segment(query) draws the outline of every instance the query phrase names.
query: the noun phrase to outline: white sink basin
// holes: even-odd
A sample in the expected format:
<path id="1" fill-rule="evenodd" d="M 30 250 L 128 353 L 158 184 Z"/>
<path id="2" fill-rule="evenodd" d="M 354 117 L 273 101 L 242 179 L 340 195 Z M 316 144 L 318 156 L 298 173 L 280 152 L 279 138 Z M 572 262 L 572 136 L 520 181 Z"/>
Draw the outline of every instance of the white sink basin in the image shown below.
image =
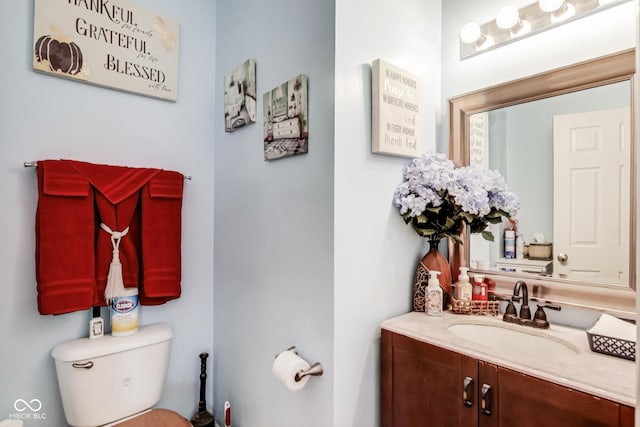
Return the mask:
<path id="1" fill-rule="evenodd" d="M 545 335 L 540 331 L 534 330 L 530 332 L 523 330 L 515 329 L 493 325 L 473 324 L 455 324 L 448 327 L 449 331 L 465 339 L 503 353 L 516 353 L 530 356 L 534 356 L 538 355 L 546 357 L 552 356 L 556 357 L 571 356 L 575 356 L 579 351 L 574 345 L 559 338 L 553 336 Z"/>

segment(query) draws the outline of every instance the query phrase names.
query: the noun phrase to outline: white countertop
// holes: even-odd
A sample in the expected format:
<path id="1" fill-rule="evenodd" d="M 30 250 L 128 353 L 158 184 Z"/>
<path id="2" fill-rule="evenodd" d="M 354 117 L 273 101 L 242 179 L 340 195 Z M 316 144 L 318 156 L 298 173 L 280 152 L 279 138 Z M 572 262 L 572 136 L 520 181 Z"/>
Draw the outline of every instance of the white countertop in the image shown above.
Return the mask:
<path id="1" fill-rule="evenodd" d="M 457 314 L 447 311 L 440 317 L 432 317 L 420 312 L 412 312 L 385 321 L 380 325 L 383 329 L 457 352 L 561 385 L 630 406 L 636 406 L 636 381 L 635 362 L 628 360 L 590 351 L 587 335 L 584 330 L 555 325 L 546 330 L 503 322 L 501 317 L 466 315 Z M 569 357 L 548 357 L 524 354 L 520 351 L 505 349 L 500 350 L 499 355 L 496 350 L 461 337 L 447 329 L 454 324 L 474 324 L 496 326 L 539 336 L 569 344 L 577 353 Z"/>

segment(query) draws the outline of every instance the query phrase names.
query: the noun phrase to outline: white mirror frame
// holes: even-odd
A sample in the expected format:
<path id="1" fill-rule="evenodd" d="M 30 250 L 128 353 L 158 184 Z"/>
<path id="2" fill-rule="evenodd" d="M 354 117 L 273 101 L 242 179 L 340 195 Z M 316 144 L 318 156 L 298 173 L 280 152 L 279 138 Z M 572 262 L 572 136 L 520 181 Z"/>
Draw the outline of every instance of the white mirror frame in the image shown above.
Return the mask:
<path id="1" fill-rule="evenodd" d="M 630 81 L 630 95 L 631 117 L 635 118 L 633 97 L 635 66 L 635 49 L 624 51 L 501 84 L 449 99 L 449 157 L 459 166 L 469 164 L 468 125 L 470 115 L 491 110 L 622 81 Z M 624 318 L 636 319 L 635 273 L 636 235 L 635 208 L 636 204 L 636 172 L 635 122 L 631 120 L 631 167 L 630 204 L 632 211 L 630 217 L 630 246 L 629 287 L 625 287 L 565 279 L 543 277 L 506 272 L 482 271 L 482 273 L 496 281 L 496 294 L 511 295 L 516 280 L 523 279 L 529 285 L 529 295 L 533 299 L 605 311 Z M 464 243 L 460 246 L 450 241 L 449 250 L 452 275 L 455 281 L 460 266 L 470 266 L 469 234 L 461 236 Z"/>

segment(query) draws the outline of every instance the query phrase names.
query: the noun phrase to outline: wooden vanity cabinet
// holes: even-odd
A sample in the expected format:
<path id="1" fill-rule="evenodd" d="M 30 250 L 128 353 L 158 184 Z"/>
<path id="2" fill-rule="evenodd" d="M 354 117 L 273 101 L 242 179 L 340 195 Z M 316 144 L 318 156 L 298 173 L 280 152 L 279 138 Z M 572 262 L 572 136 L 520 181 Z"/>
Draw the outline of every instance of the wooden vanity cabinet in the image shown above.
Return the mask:
<path id="1" fill-rule="evenodd" d="M 557 427 L 632 427 L 634 415 L 633 408 L 523 374 L 398 334 L 383 330 L 381 340 L 381 406 L 383 427 Z"/>

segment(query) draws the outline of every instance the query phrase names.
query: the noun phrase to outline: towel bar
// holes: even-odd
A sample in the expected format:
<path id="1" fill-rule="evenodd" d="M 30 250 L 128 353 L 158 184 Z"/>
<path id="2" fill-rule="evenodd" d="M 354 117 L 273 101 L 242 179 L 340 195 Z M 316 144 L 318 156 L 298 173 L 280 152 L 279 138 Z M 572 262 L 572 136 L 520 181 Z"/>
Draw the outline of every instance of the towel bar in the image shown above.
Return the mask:
<path id="1" fill-rule="evenodd" d="M 37 161 L 25 161 L 23 164 L 25 168 L 32 167 L 34 168 L 37 167 Z M 192 180 L 192 176 L 183 175 L 184 179 L 187 180 Z"/>

